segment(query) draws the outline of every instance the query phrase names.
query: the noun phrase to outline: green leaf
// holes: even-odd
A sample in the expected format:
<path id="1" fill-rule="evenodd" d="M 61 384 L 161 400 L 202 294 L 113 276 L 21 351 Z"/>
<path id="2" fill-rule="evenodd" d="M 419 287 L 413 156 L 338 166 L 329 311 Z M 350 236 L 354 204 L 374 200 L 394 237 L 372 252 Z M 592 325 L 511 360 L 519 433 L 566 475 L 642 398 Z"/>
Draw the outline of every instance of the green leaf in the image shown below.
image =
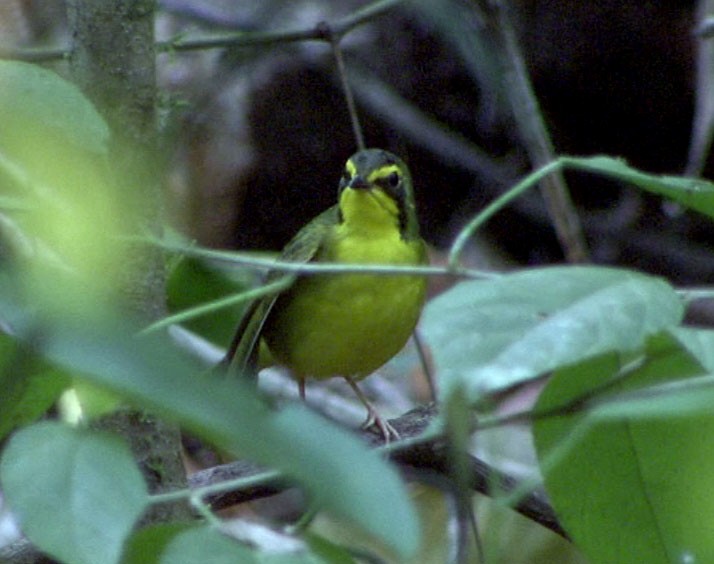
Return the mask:
<path id="1" fill-rule="evenodd" d="M 193 529 L 178 535 L 169 543 L 159 561 L 163 564 L 193 564 L 204 562 L 213 564 L 258 563 L 253 551 L 208 526 L 203 528 Z"/>
<path id="2" fill-rule="evenodd" d="M 709 470 L 714 454 L 714 419 L 712 415 L 645 418 L 635 408 L 634 417 L 600 418 L 597 407 L 592 413 L 582 409 L 569 415 L 537 419 L 533 429 L 536 447 L 547 491 L 560 520 L 577 545 L 592 562 L 709 562 L 714 560 L 714 539 L 712 535 L 714 499 L 714 478 Z M 618 394 L 677 379 L 685 380 L 702 373 L 703 367 L 671 337 L 661 334 L 648 342 L 642 363 L 622 369 L 616 354 L 605 355 L 556 372 L 542 392 L 535 409 L 540 412 L 556 409 L 578 398 Z"/>
<path id="3" fill-rule="evenodd" d="M 0 137 L 1 145 L 10 131 L 14 134 L 26 134 L 28 125 L 33 124 L 45 131 L 52 131 L 63 139 L 84 150 L 94 153 L 106 154 L 109 137 L 109 130 L 107 124 L 89 101 L 75 85 L 63 79 L 55 73 L 38 65 L 15 61 L 0 61 L 0 120 L 3 124 L 3 133 Z"/>
<path id="4" fill-rule="evenodd" d="M 431 348 L 440 378 L 447 394 L 456 386 L 463 384 L 473 401 L 483 393 L 499 390 L 536 377 L 550 370 L 610 351 L 629 351 L 639 347 L 647 336 L 680 323 L 683 313 L 683 304 L 671 286 L 661 279 L 623 270 L 595 267 L 555 267 L 523 271 L 491 280 L 462 282 L 429 303 L 425 309 L 421 329 Z"/>
<path id="5" fill-rule="evenodd" d="M 400 555 L 406 558 L 413 556 L 419 545 L 420 534 L 418 521 L 407 490 L 393 466 L 385 462 L 376 451 L 370 450 L 343 430 L 326 422 L 301 406 L 288 406 L 280 411 L 273 419 L 271 427 L 281 450 L 280 457 L 274 457 L 276 467 L 289 468 L 291 473 L 299 472 L 298 479 L 305 484 L 320 482 L 320 487 L 312 486 L 311 491 L 319 503 L 333 508 L 341 515 L 345 516 L 376 537 L 381 539 Z"/>
<path id="6" fill-rule="evenodd" d="M 563 161 L 567 165 L 578 169 L 596 173 L 632 184 L 652 193 L 663 196 L 689 208 L 693 209 L 710 217 L 714 217 L 714 184 L 706 180 L 685 177 L 652 175 L 641 172 L 629 166 L 623 160 L 602 156 L 586 158 L 563 157 Z"/>
<path id="7" fill-rule="evenodd" d="M 343 547 L 338 545 L 326 538 L 317 534 L 308 532 L 306 539 L 313 553 L 323 562 L 334 564 L 355 564 L 356 562 L 350 553 Z"/>
<path id="8" fill-rule="evenodd" d="M 142 528 L 132 535 L 127 544 L 122 557 L 121 564 L 159 564 L 162 554 L 173 539 L 180 534 L 198 527 L 195 523 L 163 523 Z"/>
<path id="9" fill-rule="evenodd" d="M 4 333 L 0 333 L 0 393 L 0 440 L 7 436 L 12 430 L 35 421 L 49 409 L 69 383 L 69 378 L 67 374 L 48 363 Z"/>
<path id="10" fill-rule="evenodd" d="M 416 552 L 419 544 L 418 521 L 406 488 L 394 467 L 352 435 L 302 406 L 289 406 L 278 411 L 271 409 L 258 398 L 253 388 L 244 382 L 204 373 L 164 335 L 157 334 L 139 338 L 128 328 L 107 327 L 94 320 L 74 328 L 63 325 L 53 330 L 47 329 L 44 342 L 46 354 L 55 361 L 72 368 L 87 381 L 107 389 L 138 405 L 177 421 L 190 430 L 222 448 L 281 471 L 308 489 L 310 494 L 327 509 L 347 518 L 387 544 L 401 556 L 408 558 Z"/>
<path id="11" fill-rule="evenodd" d="M 135 210 L 130 210 L 122 169 L 110 170 L 108 159 L 109 130 L 107 124 L 79 89 L 53 72 L 36 65 L 12 61 L 0 61 L 0 190 L 21 205 L 6 221 L 13 227 L 8 253 L 22 259 L 13 265 L 23 279 L 23 296 L 40 310 L 66 310 L 86 304 L 91 294 L 113 294 L 126 271 L 126 241 L 118 239 L 127 235 Z"/>
<path id="12" fill-rule="evenodd" d="M 710 373 L 714 373 L 714 330 L 709 330 L 681 327 L 670 330 L 670 332 L 676 341 L 683 347 Z"/>
<path id="13" fill-rule="evenodd" d="M 601 419 L 624 417 L 647 417 L 654 418 L 705 415 L 711 413 L 714 402 L 714 331 L 681 327 L 668 330 L 672 340 L 671 346 L 677 355 L 693 359 L 701 365 L 703 374 L 696 377 L 658 383 L 611 400 L 597 407 L 593 413 Z"/>
<path id="14" fill-rule="evenodd" d="M 144 482 L 127 446 L 114 436 L 69 427 L 56 423 L 44 422 L 22 430 L 11 438 L 0 463 L 0 480 L 10 508 L 19 518 L 23 531 L 39 548 L 64 562 L 72 564 L 112 564 L 119 561 L 124 541 L 148 504 L 148 496 Z"/>
<path id="15" fill-rule="evenodd" d="M 172 269 L 167 285 L 168 303 L 171 314 L 249 289 L 255 282 L 255 276 L 249 276 L 247 270 L 241 279 L 230 278 L 226 272 L 199 259 L 184 256 Z M 246 304 L 239 304 L 196 318 L 184 324 L 187 328 L 216 344 L 227 347 Z"/>
<path id="16" fill-rule="evenodd" d="M 312 553 L 307 545 L 288 536 L 283 540 L 278 532 L 269 537 L 258 530 L 253 539 L 250 527 L 265 528 L 261 525 L 251 524 L 246 527 L 238 527 L 241 531 L 240 536 L 247 535 L 243 542 L 232 538 L 230 531 L 235 523 L 228 522 L 224 530 L 203 526 L 176 535 L 168 544 L 157 562 L 175 564 L 193 564 L 197 562 L 226 563 L 241 562 L 263 564 L 346 564 L 354 562 L 343 549 L 322 543 L 319 550 Z"/>

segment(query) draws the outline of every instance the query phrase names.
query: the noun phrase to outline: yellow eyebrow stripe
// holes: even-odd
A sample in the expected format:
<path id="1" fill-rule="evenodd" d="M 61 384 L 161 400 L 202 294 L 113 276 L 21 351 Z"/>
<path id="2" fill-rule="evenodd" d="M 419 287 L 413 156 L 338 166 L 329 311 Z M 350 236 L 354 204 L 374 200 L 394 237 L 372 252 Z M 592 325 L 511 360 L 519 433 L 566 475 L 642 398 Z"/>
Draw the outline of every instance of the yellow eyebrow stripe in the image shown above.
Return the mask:
<path id="1" fill-rule="evenodd" d="M 380 179 L 388 177 L 391 174 L 396 172 L 398 175 L 400 172 L 400 168 L 395 164 L 387 165 L 375 170 L 368 176 L 367 180 L 369 183 L 373 183 Z"/>
<path id="2" fill-rule="evenodd" d="M 356 167 L 352 161 L 353 160 L 348 160 L 346 163 L 345 167 L 350 177 L 354 177 L 356 173 Z"/>

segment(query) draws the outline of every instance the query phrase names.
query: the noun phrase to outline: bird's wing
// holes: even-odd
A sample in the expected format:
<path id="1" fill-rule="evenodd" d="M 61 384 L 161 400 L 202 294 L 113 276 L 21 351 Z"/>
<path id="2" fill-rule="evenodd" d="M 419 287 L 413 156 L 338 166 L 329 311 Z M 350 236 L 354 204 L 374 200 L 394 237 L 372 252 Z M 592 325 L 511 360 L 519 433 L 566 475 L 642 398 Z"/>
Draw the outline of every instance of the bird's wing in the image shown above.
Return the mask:
<path id="1" fill-rule="evenodd" d="M 258 356 L 261 333 L 279 294 L 275 294 L 256 300 L 250 304 L 241 318 L 231 343 L 221 364 L 225 369 L 229 368 L 239 374 L 257 375 Z M 299 263 L 309 263 L 317 257 L 329 231 L 338 221 L 338 206 L 333 206 L 315 218 L 302 228 L 284 248 L 278 260 Z M 272 270 L 267 273 L 266 283 L 275 282 L 284 277 L 290 285 L 297 279 L 297 273 Z"/>

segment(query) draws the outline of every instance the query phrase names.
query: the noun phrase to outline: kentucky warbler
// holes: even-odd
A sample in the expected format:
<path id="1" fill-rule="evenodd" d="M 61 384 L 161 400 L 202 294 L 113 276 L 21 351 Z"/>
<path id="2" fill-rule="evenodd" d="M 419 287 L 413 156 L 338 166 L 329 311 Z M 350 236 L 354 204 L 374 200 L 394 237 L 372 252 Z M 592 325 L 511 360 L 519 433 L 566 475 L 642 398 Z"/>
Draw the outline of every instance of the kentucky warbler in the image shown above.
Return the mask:
<path id="1" fill-rule="evenodd" d="M 243 369 L 255 360 L 260 339 L 273 361 L 264 362 L 265 351 L 261 350 L 261 366 L 276 363 L 288 367 L 299 383 L 300 395 L 304 398 L 306 378 L 344 377 L 369 412 L 364 426 L 376 424 L 387 441 L 399 434 L 376 411 L 359 389 L 356 382 L 376 370 L 401 350 L 414 329 L 425 301 L 426 281 L 422 276 L 360 274 L 314 274 L 297 276 L 273 271 L 268 276 L 269 282 L 288 275 L 294 282 L 280 294 L 258 302 L 244 315 L 225 361 Z M 383 150 L 369 149 L 358 152 L 347 161 L 339 186 L 338 204 L 322 213 L 301 229 L 283 250 L 280 260 L 298 262 L 400 265 L 420 265 L 428 263 L 425 245 L 419 234 L 411 177 L 405 164 L 396 156 Z"/>

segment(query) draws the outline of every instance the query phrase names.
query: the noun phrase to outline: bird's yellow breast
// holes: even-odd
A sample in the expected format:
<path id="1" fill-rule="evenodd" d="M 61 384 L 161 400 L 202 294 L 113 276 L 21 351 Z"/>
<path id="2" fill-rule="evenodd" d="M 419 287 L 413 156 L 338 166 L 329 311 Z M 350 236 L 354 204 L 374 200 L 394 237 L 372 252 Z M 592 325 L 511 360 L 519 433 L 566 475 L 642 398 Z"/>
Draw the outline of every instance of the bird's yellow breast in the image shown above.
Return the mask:
<path id="1" fill-rule="evenodd" d="M 329 378 L 333 376 L 364 377 L 380 367 L 403 347 L 416 325 L 426 294 L 425 277 L 358 274 L 304 276 L 277 301 L 264 330 L 264 337 L 270 351 L 278 362 L 288 367 L 299 377 Z M 380 229 L 376 224 L 365 230 L 341 223 L 331 229 L 318 260 L 322 262 L 404 265 L 419 265 L 425 262 L 425 249 L 422 240 L 405 241 L 393 225 Z"/>

